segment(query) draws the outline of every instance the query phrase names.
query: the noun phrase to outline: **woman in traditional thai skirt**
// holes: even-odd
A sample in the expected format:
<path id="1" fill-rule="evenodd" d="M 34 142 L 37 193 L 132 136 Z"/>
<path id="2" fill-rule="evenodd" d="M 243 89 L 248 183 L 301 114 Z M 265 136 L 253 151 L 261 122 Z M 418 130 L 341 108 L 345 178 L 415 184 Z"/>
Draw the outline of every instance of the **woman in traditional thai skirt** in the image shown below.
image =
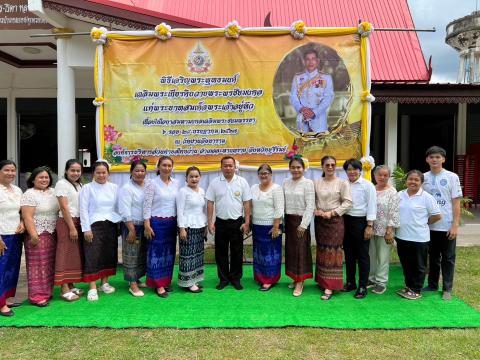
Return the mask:
<path id="1" fill-rule="evenodd" d="M 322 177 L 314 182 L 316 198 L 315 223 L 316 253 L 316 269 L 315 280 L 324 291 L 324 293 L 321 297 L 322 300 L 329 300 L 332 296 L 334 290 L 341 290 L 343 287 L 343 263 L 344 255 L 343 250 L 344 224 L 342 215 L 352 206 L 352 201 L 349 185 L 347 181 L 336 177 L 336 159 L 332 156 L 325 156 L 321 159 L 321 163 L 323 172 Z"/>
<path id="2" fill-rule="evenodd" d="M 2 160 L 0 163 L 0 315 L 9 317 L 15 314 L 10 308 L 21 304 L 8 303 L 7 299 L 15 296 L 19 273 L 22 249 L 22 240 L 21 235 L 25 230 L 23 222 L 20 216 L 20 203 L 22 195 L 22 190 L 13 184 L 16 176 L 16 164 L 10 160 Z"/>
<path id="3" fill-rule="evenodd" d="M 293 295 L 300 296 L 303 290 L 304 280 L 308 279 L 313 277 L 312 268 L 311 240 L 310 229 L 310 225 L 315 207 L 315 194 L 313 181 L 304 177 L 305 164 L 302 158 L 292 158 L 289 163 L 289 170 L 292 177 L 285 180 L 283 186 L 285 201 L 285 230 L 286 234 L 285 251 L 285 261 L 286 275 L 293 279 L 293 283 L 289 287 L 294 288 Z"/>
<path id="4" fill-rule="evenodd" d="M 90 287 L 87 297 L 87 301 L 94 301 L 98 300 L 97 286 L 96 281 L 101 279 L 101 285 L 98 289 L 106 294 L 112 294 L 116 289 L 108 283 L 108 277 L 116 274 L 118 252 L 118 223 L 121 219 L 117 209 L 117 185 L 112 183 L 108 182 L 109 170 L 109 164 L 102 160 L 93 163 L 93 181 L 80 189 L 80 213 L 81 225 L 84 236 L 84 241 L 83 245 L 84 251 L 84 281 L 89 283 Z"/>
<path id="5" fill-rule="evenodd" d="M 202 292 L 200 282 L 204 280 L 204 241 L 206 237 L 207 227 L 206 206 L 205 193 L 204 189 L 199 187 L 201 176 L 200 170 L 197 167 L 193 166 L 187 169 L 186 174 L 187 185 L 179 190 L 177 197 L 177 218 L 179 230 L 179 262 L 178 285 L 193 293 L 197 293 Z"/>
<path id="6" fill-rule="evenodd" d="M 144 162 L 140 160 L 136 160 L 131 162 L 130 171 L 130 179 L 119 191 L 118 199 L 119 205 L 119 211 L 123 221 L 121 226 L 122 240 L 122 253 L 124 273 L 124 280 L 129 281 L 129 292 L 135 297 L 141 297 L 145 295 L 140 288 L 146 285 L 139 280 L 146 274 L 146 257 L 147 241 L 144 235 L 143 216 L 143 211 L 145 180 L 147 172 L 147 168 Z"/>
<path id="7" fill-rule="evenodd" d="M 145 235 L 149 240 L 147 251 L 147 286 L 155 288 L 158 295 L 163 298 L 168 297 L 168 293 L 172 290 L 170 286 L 172 278 L 176 252 L 177 221 L 176 214 L 176 198 L 179 188 L 179 182 L 172 177 L 173 165 L 173 160 L 167 156 L 163 156 L 158 160 L 157 167 L 157 177 L 145 185 L 145 196 L 143 213 L 144 217 Z"/>
<path id="8" fill-rule="evenodd" d="M 27 277 L 28 281 L 28 297 L 30 302 L 35 305 L 41 307 L 46 307 L 52 296 L 54 281 L 56 246 L 56 236 L 55 231 L 59 208 L 58 202 L 53 188 L 51 188 L 52 180 L 52 176 L 49 168 L 45 167 L 39 167 L 33 170 L 27 181 L 28 190 L 23 194 L 21 202 L 22 208 L 22 214 L 27 232 L 25 243 Z"/>
<path id="9" fill-rule="evenodd" d="M 281 273 L 282 251 L 282 233 L 281 224 L 284 212 L 284 196 L 282 187 L 277 184 L 273 183 L 272 170 L 268 164 L 263 164 L 258 168 L 257 172 L 260 183 L 256 184 L 251 187 L 252 197 L 252 217 L 253 257 L 254 278 L 261 286 L 259 291 L 268 291 L 279 281 Z"/>
<path id="10" fill-rule="evenodd" d="M 60 211 L 56 226 L 57 238 L 54 285 L 61 285 L 61 297 L 68 302 L 79 300 L 79 296 L 83 295 L 83 290 L 74 287 L 74 283 L 83 281 L 83 235 L 80 224 L 79 196 L 79 192 L 81 188 L 80 178 L 82 174 L 82 164 L 77 160 L 71 159 L 66 162 L 65 169 L 64 178 L 58 181 L 55 187 L 55 193 L 60 207 Z"/>

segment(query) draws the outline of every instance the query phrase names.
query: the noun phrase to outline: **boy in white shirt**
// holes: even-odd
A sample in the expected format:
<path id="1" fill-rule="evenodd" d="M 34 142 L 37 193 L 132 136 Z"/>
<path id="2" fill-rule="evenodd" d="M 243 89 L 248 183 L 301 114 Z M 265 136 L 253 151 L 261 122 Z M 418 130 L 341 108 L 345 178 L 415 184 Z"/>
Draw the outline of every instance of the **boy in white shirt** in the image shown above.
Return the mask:
<path id="1" fill-rule="evenodd" d="M 443 282 L 443 292 L 442 299 L 447 300 L 451 300 L 451 295 L 453 284 L 456 250 L 456 240 L 460 219 L 460 200 L 462 197 L 462 192 L 458 176 L 454 173 L 444 169 L 443 166 L 446 156 L 446 152 L 443 148 L 436 146 L 432 146 L 426 152 L 426 161 L 430 167 L 430 171 L 424 174 L 425 178 L 423 188 L 435 198 L 442 214 L 442 219 L 430 226 L 429 265 L 428 286 L 423 289 L 425 291 L 438 291 L 438 284 L 441 269 Z"/>

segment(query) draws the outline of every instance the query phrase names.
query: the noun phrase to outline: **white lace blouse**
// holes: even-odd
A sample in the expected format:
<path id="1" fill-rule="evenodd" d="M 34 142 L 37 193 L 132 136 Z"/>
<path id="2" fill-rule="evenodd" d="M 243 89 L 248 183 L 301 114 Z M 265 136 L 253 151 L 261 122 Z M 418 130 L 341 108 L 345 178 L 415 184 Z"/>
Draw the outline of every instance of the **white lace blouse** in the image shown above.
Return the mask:
<path id="1" fill-rule="evenodd" d="M 10 189 L 0 184 L 0 235 L 11 235 L 15 234 L 15 232 L 20 222 L 20 206 L 21 201 L 22 193 L 21 189 L 14 185 L 11 185 Z"/>
<path id="2" fill-rule="evenodd" d="M 277 184 L 273 184 L 267 191 L 260 190 L 259 184 L 256 184 L 251 187 L 252 199 L 252 223 L 256 225 L 273 225 L 275 219 L 282 218 L 284 213 L 284 196 L 282 187 Z"/>
<path id="3" fill-rule="evenodd" d="M 35 209 L 33 218 L 36 230 L 39 235 L 46 231 L 51 234 L 55 232 L 56 222 L 58 217 L 59 205 L 53 188 L 49 188 L 45 191 L 29 188 L 23 195 L 21 201 L 21 206 L 26 206 L 35 207 Z"/>
<path id="4" fill-rule="evenodd" d="M 300 227 L 307 229 L 312 219 L 315 208 L 315 195 L 314 184 L 312 180 L 303 177 L 300 179 L 295 181 L 291 179 L 286 179 L 283 184 L 283 188 L 285 197 L 285 213 L 289 215 L 298 215 L 302 216 Z"/>
<path id="5" fill-rule="evenodd" d="M 176 217 L 176 198 L 181 184 L 176 180 L 172 178 L 168 184 L 164 183 L 160 178 L 160 176 L 158 176 L 145 185 L 145 195 L 143 211 L 143 218 L 146 220 L 152 217 Z"/>
<path id="6" fill-rule="evenodd" d="M 144 196 L 145 182 L 143 187 L 141 187 L 132 180 L 130 180 L 123 185 L 118 194 L 118 206 L 120 215 L 125 223 L 131 221 L 137 224 L 143 224 L 143 210 Z"/>
<path id="7" fill-rule="evenodd" d="M 205 190 L 200 187 L 198 193 L 187 186 L 180 189 L 177 196 L 177 219 L 178 227 L 183 228 L 194 228 L 196 229 L 205 227 L 207 223 L 206 210 Z"/>
<path id="8" fill-rule="evenodd" d="M 78 184 L 74 185 L 65 179 L 60 179 L 57 183 L 55 187 L 55 195 L 58 199 L 58 197 L 66 197 L 68 202 L 68 208 L 71 216 L 77 219 L 80 215 L 79 204 L 79 192 L 82 187 Z M 59 217 L 63 217 L 62 211 L 59 212 Z"/>

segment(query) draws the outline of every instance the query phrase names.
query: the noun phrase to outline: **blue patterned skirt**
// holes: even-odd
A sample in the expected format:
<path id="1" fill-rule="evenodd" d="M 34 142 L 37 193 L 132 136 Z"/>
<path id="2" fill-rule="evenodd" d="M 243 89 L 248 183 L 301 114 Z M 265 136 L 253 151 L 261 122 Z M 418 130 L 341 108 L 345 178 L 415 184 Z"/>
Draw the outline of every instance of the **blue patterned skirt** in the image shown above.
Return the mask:
<path id="1" fill-rule="evenodd" d="M 273 240 L 269 232 L 273 226 L 255 225 L 252 226 L 253 248 L 253 257 L 254 279 L 261 284 L 275 284 L 280 279 L 281 273 L 282 251 L 282 234 Z"/>
<path id="2" fill-rule="evenodd" d="M 129 243 L 127 239 L 129 232 L 127 226 L 122 223 L 121 225 L 122 241 L 122 256 L 124 272 L 124 280 L 131 282 L 136 282 L 145 275 L 146 271 L 147 240 L 144 236 L 144 229 L 143 225 L 135 225 L 136 238 L 134 243 Z"/>
<path id="3" fill-rule="evenodd" d="M 22 235 L 18 234 L 13 235 L 0 235 L 7 248 L 3 256 L 0 256 L 0 308 L 6 305 L 6 299 L 15 296 L 19 273 L 22 251 Z"/>
<path id="4" fill-rule="evenodd" d="M 165 287 L 171 284 L 176 253 L 176 247 L 177 225 L 176 217 L 168 218 L 162 218 L 152 217 L 150 221 L 152 229 L 155 235 L 148 243 L 147 258 L 147 286 L 155 288 Z"/>
<path id="5" fill-rule="evenodd" d="M 187 233 L 187 241 L 179 240 L 179 262 L 178 285 L 181 287 L 190 287 L 204 280 L 204 249 L 205 227 L 201 228 L 188 228 Z"/>

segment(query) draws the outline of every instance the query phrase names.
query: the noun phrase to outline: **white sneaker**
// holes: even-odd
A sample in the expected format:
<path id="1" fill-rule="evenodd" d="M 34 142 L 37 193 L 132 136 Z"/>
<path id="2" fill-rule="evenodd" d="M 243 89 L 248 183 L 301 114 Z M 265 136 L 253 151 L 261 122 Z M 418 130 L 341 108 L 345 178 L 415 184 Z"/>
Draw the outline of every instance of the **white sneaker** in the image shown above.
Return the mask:
<path id="1" fill-rule="evenodd" d="M 96 289 L 90 289 L 87 294 L 87 300 L 90 301 L 98 301 L 99 297 L 98 298 L 98 293 Z"/>
<path id="2" fill-rule="evenodd" d="M 99 290 L 104 292 L 106 294 L 110 294 L 115 292 L 115 288 L 109 284 L 107 283 L 105 283 L 99 287 Z"/>

